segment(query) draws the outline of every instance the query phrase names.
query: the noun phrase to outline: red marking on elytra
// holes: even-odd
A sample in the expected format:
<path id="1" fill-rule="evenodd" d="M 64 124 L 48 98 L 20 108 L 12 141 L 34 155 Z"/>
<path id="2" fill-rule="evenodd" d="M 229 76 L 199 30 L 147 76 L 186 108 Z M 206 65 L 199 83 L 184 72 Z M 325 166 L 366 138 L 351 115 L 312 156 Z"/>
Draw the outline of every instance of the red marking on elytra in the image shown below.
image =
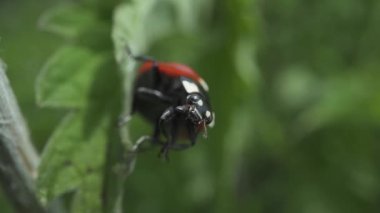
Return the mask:
<path id="1" fill-rule="evenodd" d="M 166 63 L 156 62 L 158 67 L 159 72 L 161 72 L 169 76 L 173 77 L 177 77 L 184 76 L 196 81 L 199 81 L 201 78 L 194 70 L 187 66 L 182 64 L 174 63 L 169 63 L 171 62 Z M 150 71 L 151 71 L 153 65 L 153 61 L 147 61 L 141 66 L 139 71 L 140 73 L 144 73 Z"/>

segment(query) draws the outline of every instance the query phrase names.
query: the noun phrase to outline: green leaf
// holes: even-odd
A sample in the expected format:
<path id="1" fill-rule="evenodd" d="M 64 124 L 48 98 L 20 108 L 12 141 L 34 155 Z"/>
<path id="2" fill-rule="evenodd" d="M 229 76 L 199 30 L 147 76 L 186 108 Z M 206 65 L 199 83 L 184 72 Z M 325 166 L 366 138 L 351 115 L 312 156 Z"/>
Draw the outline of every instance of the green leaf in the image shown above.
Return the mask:
<path id="1" fill-rule="evenodd" d="M 107 59 L 107 57 L 103 54 L 97 54 L 85 48 L 74 46 L 65 46 L 57 51 L 46 64 L 38 77 L 36 86 L 37 98 L 38 104 L 42 106 L 67 107 L 71 107 L 76 108 L 85 106 L 89 97 L 90 88 L 92 85 L 94 76 L 96 72 Z"/>
<path id="2" fill-rule="evenodd" d="M 85 131 L 90 123 L 85 113 L 81 112 L 70 113 L 55 131 L 43 153 L 42 160 L 39 171 L 38 185 L 40 196 L 44 202 L 48 201 L 70 190 L 78 190 L 74 199 L 74 203 L 75 212 L 99 212 L 101 205 L 100 196 L 102 188 L 104 163 L 107 138 L 107 125 L 109 125 L 110 117 L 105 113 L 97 123 L 91 122 L 92 127 L 92 131 Z M 77 201 L 81 205 L 75 205 Z"/>
<path id="3" fill-rule="evenodd" d="M 80 72 L 70 72 L 72 68 L 64 72 L 63 69 L 55 68 L 44 74 L 39 80 L 40 91 L 44 91 L 43 97 L 53 97 L 47 105 L 59 107 L 64 106 L 77 106 L 79 102 L 82 106 L 69 115 L 56 129 L 43 152 L 41 163 L 39 170 L 38 187 L 41 199 L 46 203 L 68 191 L 75 191 L 72 206 L 72 212 L 99 212 L 102 206 L 101 198 L 103 187 L 103 180 L 105 168 L 107 147 L 109 143 L 120 143 L 115 132 L 115 121 L 120 111 L 120 79 L 115 64 L 108 55 L 100 55 L 79 47 L 65 47 L 62 52 L 71 53 L 64 57 L 58 57 L 63 60 L 68 59 L 67 63 L 51 63 L 56 67 L 64 66 L 68 64 L 84 64 L 85 69 Z M 76 95 L 74 90 L 70 90 L 77 84 L 83 87 Z M 70 58 L 71 54 L 74 54 L 76 58 Z M 51 60 L 55 62 L 60 60 Z M 49 87 L 51 91 L 47 91 Z"/>
<path id="4" fill-rule="evenodd" d="M 185 32 L 189 33 L 193 33 L 198 30 L 200 26 L 211 19 L 210 11 L 213 5 L 213 1 L 197 0 L 180 0 L 182 1 L 174 0 L 168 0 L 167 2 L 171 3 L 174 9 L 175 13 L 175 21 L 180 29 Z"/>
<path id="5" fill-rule="evenodd" d="M 39 21 L 39 26 L 43 29 L 47 31 L 55 33 L 62 36 L 66 38 L 72 39 L 78 37 L 79 35 L 90 27 L 95 25 L 99 20 L 97 20 L 96 13 L 88 8 L 79 6 L 78 4 L 63 4 L 49 10 L 44 14 L 41 17 Z"/>
<path id="6" fill-rule="evenodd" d="M 142 23 L 147 23 L 147 19 L 152 12 L 154 7 L 155 1 L 153 0 L 146 0 L 144 1 L 138 1 L 133 4 L 129 3 L 122 4 L 115 9 L 113 26 L 112 37 L 114 43 L 115 51 L 116 58 L 120 65 L 122 70 L 125 68 L 123 61 L 127 57 L 125 50 L 127 45 L 135 52 L 139 52 L 145 50 L 149 43 L 148 39 L 148 34 L 146 30 L 150 27 Z"/>

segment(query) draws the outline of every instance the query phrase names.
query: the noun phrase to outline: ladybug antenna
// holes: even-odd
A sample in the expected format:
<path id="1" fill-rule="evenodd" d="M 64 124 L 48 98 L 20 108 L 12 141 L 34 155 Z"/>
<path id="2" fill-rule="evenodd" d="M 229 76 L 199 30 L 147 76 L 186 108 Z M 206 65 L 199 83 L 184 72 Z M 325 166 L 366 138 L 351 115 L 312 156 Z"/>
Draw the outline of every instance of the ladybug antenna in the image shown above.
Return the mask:
<path id="1" fill-rule="evenodd" d="M 137 56 L 133 54 L 129 46 L 127 44 L 125 48 L 128 55 L 130 57 L 137 61 L 143 62 L 150 61 L 154 63 L 156 63 L 156 60 L 150 57 L 142 55 L 139 55 Z"/>
<path id="2" fill-rule="evenodd" d="M 204 129 L 203 137 L 206 138 L 208 137 L 208 135 L 206 121 L 201 122 L 203 123 Z"/>
<path id="3" fill-rule="evenodd" d="M 134 57 L 134 56 L 129 46 L 127 44 L 125 47 L 126 53 L 127 51 L 128 56 L 133 57 Z"/>

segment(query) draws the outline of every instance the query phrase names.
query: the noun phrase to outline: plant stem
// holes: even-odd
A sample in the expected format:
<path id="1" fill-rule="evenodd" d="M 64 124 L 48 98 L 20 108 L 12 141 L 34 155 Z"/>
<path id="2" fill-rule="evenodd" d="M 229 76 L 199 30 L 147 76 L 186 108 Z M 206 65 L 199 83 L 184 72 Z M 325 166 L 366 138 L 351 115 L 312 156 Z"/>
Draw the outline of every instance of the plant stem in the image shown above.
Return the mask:
<path id="1" fill-rule="evenodd" d="M 35 192 L 34 179 L 37 174 L 37 167 L 39 162 L 39 158 L 30 139 L 29 131 L 23 118 L 8 80 L 5 74 L 5 65 L 0 59 L 0 181 L 12 204 L 16 212 L 45 212 L 45 210 L 39 202 Z"/>

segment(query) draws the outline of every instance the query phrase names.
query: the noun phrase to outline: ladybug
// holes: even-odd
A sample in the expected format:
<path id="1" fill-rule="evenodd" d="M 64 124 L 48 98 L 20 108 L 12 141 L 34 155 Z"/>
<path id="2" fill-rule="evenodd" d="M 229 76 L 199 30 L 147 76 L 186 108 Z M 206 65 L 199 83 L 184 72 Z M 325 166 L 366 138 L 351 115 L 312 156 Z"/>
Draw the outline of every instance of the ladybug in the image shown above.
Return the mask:
<path id="1" fill-rule="evenodd" d="M 142 62 L 137 74 L 134 84 L 132 113 L 138 113 L 155 127 L 152 136 L 144 139 L 150 139 L 151 143 L 162 147 L 159 156 L 163 155 L 167 160 L 169 150 L 181 150 L 189 148 L 195 145 L 198 136 L 201 132 L 207 138 L 207 127 L 213 127 L 215 116 L 210 103 L 208 93 L 209 88 L 206 83 L 197 72 L 185 65 L 177 63 L 167 62 L 160 62 L 145 56 L 135 56 L 128 50 L 129 55 L 136 60 Z M 187 143 L 179 142 L 180 138 Z"/>

